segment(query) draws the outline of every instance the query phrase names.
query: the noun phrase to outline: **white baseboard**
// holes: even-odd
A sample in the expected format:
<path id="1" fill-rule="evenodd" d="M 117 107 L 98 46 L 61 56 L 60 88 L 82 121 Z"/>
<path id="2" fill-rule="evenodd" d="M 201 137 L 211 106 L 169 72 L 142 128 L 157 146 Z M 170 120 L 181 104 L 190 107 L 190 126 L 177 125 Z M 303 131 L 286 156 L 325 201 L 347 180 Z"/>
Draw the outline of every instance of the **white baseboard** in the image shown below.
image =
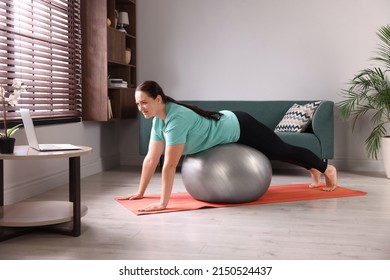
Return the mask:
<path id="1" fill-rule="evenodd" d="M 385 172 L 382 160 L 362 159 L 345 159 L 340 158 L 336 159 L 329 160 L 329 163 L 335 166 L 339 171 L 356 172 L 364 172 L 385 173 Z M 300 167 L 290 164 L 276 161 L 272 161 L 273 168 L 278 169 L 301 169 Z"/>
<path id="2" fill-rule="evenodd" d="M 349 159 L 337 158 L 329 161 L 331 163 L 338 168 L 338 170 L 342 171 L 361 172 L 366 172 L 385 173 L 384 165 L 383 160 L 363 159 Z"/>
<path id="3" fill-rule="evenodd" d="M 93 159 L 89 161 L 83 162 L 82 160 L 81 167 L 81 177 L 83 178 L 101 172 L 105 170 L 111 169 L 120 165 L 120 159 L 119 155 L 115 156 L 111 156 L 98 159 L 100 160 Z"/>
<path id="4" fill-rule="evenodd" d="M 126 166 L 142 166 L 143 160 L 144 160 L 144 156 L 138 155 L 126 154 L 122 154 L 120 158 L 120 164 Z"/>
<path id="5" fill-rule="evenodd" d="M 69 174 L 68 169 L 58 170 L 60 171 L 55 172 L 48 176 L 38 177 L 34 179 L 29 178 L 22 182 L 17 184 L 12 184 L 6 187 L 4 191 L 4 203 L 5 205 L 18 202 L 37 195 L 43 193 L 60 186 L 68 184 L 69 180 Z M 103 171 L 109 169 L 113 168 L 119 165 L 120 161 L 118 156 L 107 157 L 98 159 L 94 159 L 86 162 L 81 161 L 81 177 L 83 178 Z"/>
<path id="6" fill-rule="evenodd" d="M 52 186 L 59 186 L 65 184 L 68 180 L 68 170 L 62 170 L 55 173 L 53 173 L 49 176 L 41 177 L 34 179 L 28 179 L 20 183 L 16 184 L 12 184 L 4 189 L 4 205 L 21 201 L 34 196 L 41 193 L 48 191 L 54 187 Z"/>

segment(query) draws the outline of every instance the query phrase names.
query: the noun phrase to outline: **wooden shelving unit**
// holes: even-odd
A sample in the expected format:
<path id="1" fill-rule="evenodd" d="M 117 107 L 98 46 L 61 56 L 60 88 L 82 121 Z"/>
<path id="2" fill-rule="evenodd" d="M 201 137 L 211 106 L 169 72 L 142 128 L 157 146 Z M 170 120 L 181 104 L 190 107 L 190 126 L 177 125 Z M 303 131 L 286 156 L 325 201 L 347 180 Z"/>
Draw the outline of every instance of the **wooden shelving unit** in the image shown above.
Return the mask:
<path id="1" fill-rule="evenodd" d="M 132 118 L 137 117 L 137 111 L 134 98 L 136 83 L 136 0 L 98 0 L 92 1 L 86 0 L 82 0 L 81 6 L 82 38 L 82 104 L 83 120 L 105 121 Z M 129 25 L 124 27 L 127 33 L 119 31 L 115 24 L 116 15 L 120 12 L 127 12 L 129 19 Z M 127 88 L 109 86 L 109 79 L 121 79 L 127 83 Z M 126 50 L 131 50 L 131 60 L 127 64 L 126 57 Z M 112 111 L 112 116 L 110 113 L 110 107 Z"/>

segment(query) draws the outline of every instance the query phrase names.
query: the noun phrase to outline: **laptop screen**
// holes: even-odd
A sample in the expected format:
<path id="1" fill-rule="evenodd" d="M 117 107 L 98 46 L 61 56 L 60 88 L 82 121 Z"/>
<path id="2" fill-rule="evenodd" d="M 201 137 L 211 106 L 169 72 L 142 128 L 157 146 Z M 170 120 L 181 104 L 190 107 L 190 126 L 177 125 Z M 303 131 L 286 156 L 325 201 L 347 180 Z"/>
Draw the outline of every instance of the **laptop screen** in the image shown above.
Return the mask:
<path id="1" fill-rule="evenodd" d="M 27 139 L 29 146 L 35 148 L 35 149 L 39 149 L 39 146 L 35 130 L 31 115 L 29 109 L 20 109 L 20 111 Z"/>

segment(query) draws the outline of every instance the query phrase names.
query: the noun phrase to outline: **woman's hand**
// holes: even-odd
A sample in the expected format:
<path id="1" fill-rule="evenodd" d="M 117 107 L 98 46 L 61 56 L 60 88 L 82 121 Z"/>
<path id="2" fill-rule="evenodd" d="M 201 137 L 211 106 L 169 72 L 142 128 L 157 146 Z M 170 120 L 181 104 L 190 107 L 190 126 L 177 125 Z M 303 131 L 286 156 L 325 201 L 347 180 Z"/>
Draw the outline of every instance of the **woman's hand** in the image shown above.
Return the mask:
<path id="1" fill-rule="evenodd" d="M 136 194 L 131 194 L 127 196 L 117 198 L 120 200 L 132 200 L 141 199 L 143 198 L 143 194 L 139 193 L 134 193 Z"/>
<path id="2" fill-rule="evenodd" d="M 163 205 L 165 204 L 159 203 L 154 203 L 152 204 L 151 204 L 144 208 L 137 210 L 141 212 L 154 211 L 164 210 L 167 207 Z"/>

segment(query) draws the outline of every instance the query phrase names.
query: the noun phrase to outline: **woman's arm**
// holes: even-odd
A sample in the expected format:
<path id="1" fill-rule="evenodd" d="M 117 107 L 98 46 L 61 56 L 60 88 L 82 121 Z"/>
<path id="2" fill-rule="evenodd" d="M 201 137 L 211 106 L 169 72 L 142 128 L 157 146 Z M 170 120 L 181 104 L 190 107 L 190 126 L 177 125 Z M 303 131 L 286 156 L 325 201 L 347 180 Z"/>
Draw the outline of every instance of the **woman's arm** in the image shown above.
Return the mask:
<path id="1" fill-rule="evenodd" d="M 150 141 L 149 145 L 148 152 L 143 162 L 140 182 L 139 185 L 138 192 L 124 197 L 120 197 L 119 200 L 135 199 L 139 199 L 143 198 L 143 196 L 147 188 L 159 162 L 159 161 L 164 149 L 164 142 L 160 141 Z"/>
<path id="2" fill-rule="evenodd" d="M 184 144 L 178 144 L 180 145 L 166 146 L 164 162 L 162 173 L 162 190 L 160 199 L 160 203 L 154 203 L 149 205 L 139 211 L 152 211 L 161 210 L 165 209 L 168 204 L 172 191 L 174 179 L 176 171 L 176 168 L 183 153 L 184 148 Z"/>
<path id="3" fill-rule="evenodd" d="M 142 195 L 144 194 L 146 189 L 149 184 L 152 177 L 156 169 L 164 149 L 164 142 L 160 141 L 150 141 L 148 152 L 143 162 L 141 177 L 139 186 L 138 193 Z"/>

